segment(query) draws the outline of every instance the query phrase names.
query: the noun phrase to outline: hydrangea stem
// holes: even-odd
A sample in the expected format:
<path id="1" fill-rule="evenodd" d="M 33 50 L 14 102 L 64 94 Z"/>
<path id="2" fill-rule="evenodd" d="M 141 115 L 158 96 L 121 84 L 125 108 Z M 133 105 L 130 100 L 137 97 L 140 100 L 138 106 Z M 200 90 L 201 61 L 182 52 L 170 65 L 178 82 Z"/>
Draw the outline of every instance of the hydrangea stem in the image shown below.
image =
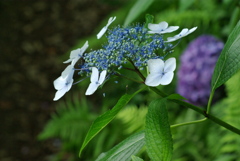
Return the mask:
<path id="1" fill-rule="evenodd" d="M 171 125 L 171 128 L 173 128 L 186 125 L 194 124 L 198 123 L 202 123 L 202 122 L 207 120 L 207 118 L 203 118 L 203 119 L 193 121 L 182 123 Z"/>
<path id="2" fill-rule="evenodd" d="M 188 108 L 190 108 L 195 111 L 206 117 L 208 119 L 225 128 L 239 135 L 240 135 L 240 129 L 237 128 L 231 125 L 216 117 L 208 113 L 207 112 L 207 111 L 203 109 L 193 105 L 181 100 L 175 99 L 168 99 L 180 105 L 184 106 Z M 159 95 L 163 97 L 167 97 L 168 95 L 162 92 L 156 88 L 152 87 L 150 87 L 150 89 Z M 193 124 L 192 122 L 191 124 Z"/>
<path id="3" fill-rule="evenodd" d="M 211 103 L 214 95 L 214 91 L 212 91 L 209 98 L 207 108 L 207 112 L 205 113 L 209 114 L 210 112 Z"/>
<path id="4" fill-rule="evenodd" d="M 136 66 L 134 65 L 133 61 L 129 60 L 130 62 L 133 66 L 136 72 L 141 78 L 144 82 L 145 80 L 146 79 Z"/>

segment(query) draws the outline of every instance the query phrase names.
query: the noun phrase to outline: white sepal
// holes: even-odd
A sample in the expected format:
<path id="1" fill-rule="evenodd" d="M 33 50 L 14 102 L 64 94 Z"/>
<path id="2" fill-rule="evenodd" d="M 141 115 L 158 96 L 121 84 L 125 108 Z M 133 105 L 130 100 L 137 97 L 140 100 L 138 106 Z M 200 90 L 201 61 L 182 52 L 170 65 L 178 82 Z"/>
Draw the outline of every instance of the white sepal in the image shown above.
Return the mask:
<path id="1" fill-rule="evenodd" d="M 68 79 L 70 80 L 66 81 L 64 86 L 62 86 L 64 87 L 58 90 L 57 91 L 53 100 L 56 101 L 59 99 L 67 92 L 71 89 L 73 81 L 73 79 Z"/>
<path id="2" fill-rule="evenodd" d="M 104 34 L 107 30 L 109 25 L 117 18 L 115 17 L 110 17 L 106 26 L 103 27 L 97 35 L 97 39 L 100 39 Z"/>
<path id="3" fill-rule="evenodd" d="M 85 94 L 86 95 L 92 95 L 97 89 L 104 81 L 106 77 L 107 71 L 105 70 L 100 73 L 100 78 L 99 76 L 99 72 L 97 68 L 96 67 L 92 67 L 92 74 L 90 80 L 91 81 L 90 85 L 89 85 L 87 90 Z"/>
<path id="4" fill-rule="evenodd" d="M 59 99 L 67 92 L 71 89 L 73 82 L 74 69 L 72 65 L 68 65 L 70 66 L 67 66 L 65 70 L 62 73 L 60 77 L 59 77 L 53 82 L 54 86 L 54 87 L 57 91 L 53 100 L 55 101 Z"/>
<path id="5" fill-rule="evenodd" d="M 74 66 L 78 60 L 82 57 L 84 52 L 85 52 L 89 45 L 88 46 L 88 41 L 86 41 L 82 48 L 81 48 L 71 51 L 70 56 L 70 58 L 66 61 L 62 62 L 64 63 L 68 63 L 73 62 L 70 64 Z"/>
<path id="6" fill-rule="evenodd" d="M 149 27 L 150 31 L 147 32 L 151 34 L 157 33 L 159 34 L 170 33 L 177 30 L 179 27 L 180 26 L 169 26 L 168 28 L 168 23 L 164 21 L 162 22 L 161 22 L 158 24 L 153 24 L 149 23 L 148 25 L 148 29 Z"/>
<path id="7" fill-rule="evenodd" d="M 160 59 L 152 59 L 148 60 L 148 66 L 149 72 L 150 72 L 145 81 L 145 85 L 155 87 L 161 84 L 162 85 L 166 85 L 170 84 L 173 78 L 174 74 L 173 72 L 176 68 L 176 59 L 174 58 L 169 58 L 168 60 L 164 62 Z"/>
<path id="8" fill-rule="evenodd" d="M 164 42 L 172 42 L 177 40 L 188 35 L 193 32 L 198 28 L 196 27 L 195 27 L 191 29 L 190 30 L 186 28 L 185 28 L 178 34 L 172 37 L 168 37 L 167 39 L 168 40 Z"/>

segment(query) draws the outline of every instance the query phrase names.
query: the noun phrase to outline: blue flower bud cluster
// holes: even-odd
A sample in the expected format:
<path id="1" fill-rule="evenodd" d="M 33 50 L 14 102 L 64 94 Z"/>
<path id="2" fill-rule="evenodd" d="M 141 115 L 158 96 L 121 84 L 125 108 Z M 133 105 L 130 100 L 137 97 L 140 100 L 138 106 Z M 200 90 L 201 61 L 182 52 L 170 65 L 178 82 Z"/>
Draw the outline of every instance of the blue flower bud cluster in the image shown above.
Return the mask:
<path id="1" fill-rule="evenodd" d="M 172 45 L 168 43 L 165 44 L 163 38 L 162 34 L 148 34 L 148 30 L 143 25 L 137 24 L 134 26 L 122 27 L 118 26 L 113 29 L 108 31 L 107 39 L 107 43 L 103 47 L 102 49 L 92 51 L 84 54 L 83 58 L 85 63 L 81 65 L 81 69 L 88 69 L 91 67 L 96 67 L 101 71 L 106 70 L 110 73 L 122 68 L 125 63 L 132 62 L 134 66 L 141 70 L 147 66 L 147 61 L 150 59 L 156 59 L 158 58 L 163 59 L 167 54 L 172 52 L 171 49 Z M 83 70 L 78 73 L 80 74 L 84 74 L 90 70 Z"/>

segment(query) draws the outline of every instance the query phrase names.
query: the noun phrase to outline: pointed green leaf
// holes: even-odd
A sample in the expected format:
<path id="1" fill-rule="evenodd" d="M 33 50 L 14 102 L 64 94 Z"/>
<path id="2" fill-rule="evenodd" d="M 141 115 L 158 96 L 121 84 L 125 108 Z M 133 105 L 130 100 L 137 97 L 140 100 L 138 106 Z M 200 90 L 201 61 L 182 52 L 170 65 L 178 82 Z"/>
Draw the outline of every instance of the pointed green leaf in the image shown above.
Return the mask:
<path id="1" fill-rule="evenodd" d="M 112 121 L 117 114 L 135 95 L 144 89 L 144 87 L 136 92 L 130 95 L 131 94 L 126 94 L 121 97 L 118 101 L 116 105 L 110 110 L 105 113 L 97 118 L 93 123 L 90 128 L 85 138 L 79 153 L 79 157 L 80 156 L 82 151 L 86 146 L 89 142 L 91 140 L 108 124 Z"/>
<path id="2" fill-rule="evenodd" d="M 129 137 L 117 145 L 109 151 L 105 153 L 103 153 L 95 160 L 98 161 L 129 161 L 131 160 L 131 156 L 134 155 L 139 152 L 144 145 L 145 141 L 144 140 L 144 131 L 140 131 L 140 132 L 134 134 Z"/>
<path id="3" fill-rule="evenodd" d="M 170 127 L 168 120 L 168 113 L 166 107 L 166 99 L 157 99 L 150 104 L 147 116 L 146 117 L 146 122 L 145 137 L 146 147 L 149 157 L 154 161 L 170 161 L 172 157 L 173 149 L 173 144 L 171 132 Z"/>
<path id="4" fill-rule="evenodd" d="M 240 25 L 240 21 L 239 21 L 235 28 L 234 28 L 227 41 L 217 62 L 212 79 L 211 85 L 212 87 L 212 91 L 213 91 L 224 83 L 236 73 L 240 68 Z"/>
<path id="5" fill-rule="evenodd" d="M 125 18 L 124 26 L 127 26 L 129 24 L 135 19 L 150 6 L 154 1 L 155 0 L 137 0 L 133 7 L 131 9 L 127 16 L 126 20 Z"/>
<path id="6" fill-rule="evenodd" d="M 144 160 L 138 157 L 133 155 L 132 157 L 131 155 L 132 161 L 144 161 Z"/>

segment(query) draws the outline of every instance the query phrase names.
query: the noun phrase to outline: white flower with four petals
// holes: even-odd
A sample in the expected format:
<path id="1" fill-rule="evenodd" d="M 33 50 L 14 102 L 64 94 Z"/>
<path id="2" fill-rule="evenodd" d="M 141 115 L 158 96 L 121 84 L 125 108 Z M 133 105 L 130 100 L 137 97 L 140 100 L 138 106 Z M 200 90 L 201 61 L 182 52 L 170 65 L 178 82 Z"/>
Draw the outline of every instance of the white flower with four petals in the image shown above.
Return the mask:
<path id="1" fill-rule="evenodd" d="M 168 28 L 168 23 L 164 21 L 162 22 L 158 23 L 160 24 L 154 24 L 150 23 L 148 24 L 148 28 L 151 30 L 147 32 L 149 33 L 152 34 L 158 33 L 159 34 L 169 33 L 175 31 L 180 27 L 178 26 L 169 26 Z"/>
<path id="2" fill-rule="evenodd" d="M 186 36 L 193 32 L 197 29 L 197 27 L 193 27 L 195 28 L 189 29 L 185 28 L 178 34 L 173 37 L 169 37 L 168 36 L 167 41 L 164 42 L 172 42 Z"/>
<path id="3" fill-rule="evenodd" d="M 70 61 L 73 66 L 74 66 L 79 59 L 83 56 L 83 54 L 88 47 L 89 45 L 88 46 L 88 41 L 86 41 L 86 43 L 82 46 L 84 47 L 71 51 L 70 56 L 70 58 L 66 61 L 62 63 L 70 63 Z"/>
<path id="4" fill-rule="evenodd" d="M 92 95 L 97 89 L 104 81 L 107 73 L 107 71 L 105 70 L 101 72 L 100 77 L 99 76 L 99 72 L 97 68 L 96 67 L 92 67 L 92 72 L 90 80 L 91 81 L 90 85 L 89 85 L 87 90 L 85 94 L 86 95 Z"/>
<path id="5" fill-rule="evenodd" d="M 57 91 L 53 100 L 55 101 L 59 99 L 67 92 L 71 89 L 73 82 L 74 69 L 72 65 L 70 65 L 65 68 L 65 69 L 62 73 L 60 77 L 59 77 L 53 82 L 54 86 L 54 87 Z"/>
<path id="6" fill-rule="evenodd" d="M 176 68 L 176 59 L 174 58 L 170 58 L 164 62 L 162 59 L 152 59 L 148 60 L 147 65 L 148 63 L 148 68 L 150 73 L 147 77 L 145 81 L 145 85 L 155 87 L 161 84 L 162 85 L 166 85 L 170 84 L 173 78 L 174 74 L 174 72 L 173 72 Z"/>

